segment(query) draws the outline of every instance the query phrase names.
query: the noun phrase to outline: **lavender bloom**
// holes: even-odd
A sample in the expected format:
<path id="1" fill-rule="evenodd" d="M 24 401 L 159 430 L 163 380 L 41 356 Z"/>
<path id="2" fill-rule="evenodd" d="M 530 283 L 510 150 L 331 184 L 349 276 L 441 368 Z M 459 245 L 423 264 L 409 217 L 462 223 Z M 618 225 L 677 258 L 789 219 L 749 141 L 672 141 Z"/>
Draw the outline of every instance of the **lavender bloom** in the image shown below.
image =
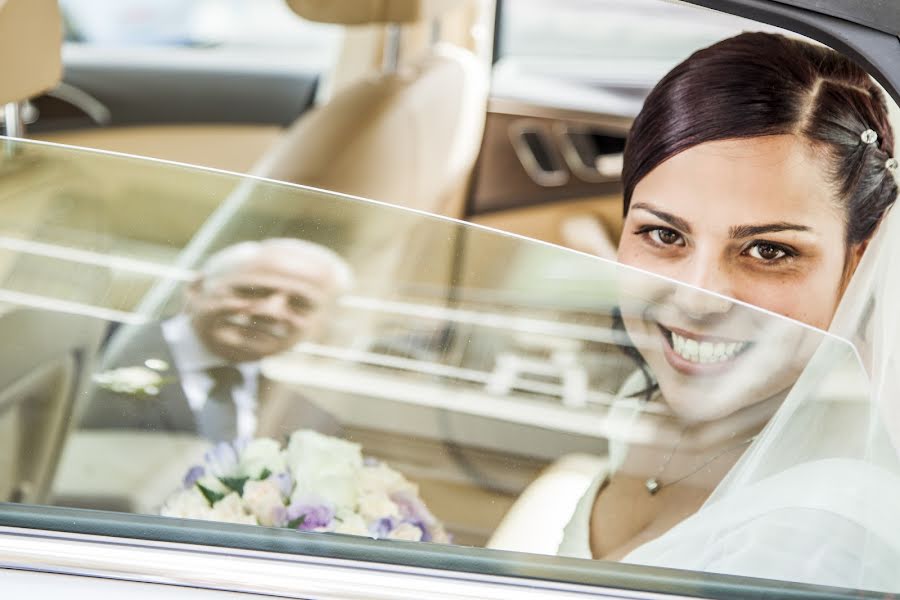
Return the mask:
<path id="1" fill-rule="evenodd" d="M 436 519 L 421 500 L 416 496 L 406 491 L 399 491 L 390 495 L 391 500 L 397 505 L 399 509 L 404 521 L 411 522 L 420 522 L 429 525 L 437 521 Z"/>
<path id="2" fill-rule="evenodd" d="M 425 542 L 429 542 L 433 539 L 430 531 L 426 524 L 421 521 L 405 521 L 405 522 L 418 528 L 422 532 L 422 536 L 420 541 Z"/>
<path id="3" fill-rule="evenodd" d="M 290 496 L 294 486 L 293 478 L 290 472 L 283 472 L 270 476 L 278 487 L 282 495 L 286 497 Z"/>
<path id="4" fill-rule="evenodd" d="M 231 475 L 235 470 L 238 464 L 239 458 L 238 452 L 233 444 L 226 442 L 219 442 L 215 446 L 205 453 L 204 459 L 213 475 L 217 477 L 226 477 Z"/>
<path id="5" fill-rule="evenodd" d="M 375 521 L 369 525 L 369 532 L 372 537 L 377 539 L 380 538 L 386 538 L 390 533 L 399 523 L 396 518 L 390 517 L 385 517 Z"/>
<path id="6" fill-rule="evenodd" d="M 275 527 L 286 527 L 289 522 L 288 515 L 288 511 L 287 507 L 279 507 L 274 510 L 272 517 L 273 525 Z"/>
<path id="7" fill-rule="evenodd" d="M 188 470 L 183 480 L 183 488 L 188 489 L 194 486 L 198 480 L 205 476 L 206 472 L 205 468 L 199 465 L 195 465 Z"/>
<path id="8" fill-rule="evenodd" d="M 422 530 L 422 541 L 427 542 L 432 540 L 432 534 L 431 530 L 437 522 L 436 518 L 428 509 L 419 497 L 405 491 L 400 491 L 390 495 L 391 499 L 399 507 L 403 523 L 408 523 L 417 527 Z"/>
<path id="9" fill-rule="evenodd" d="M 300 503 L 291 505 L 286 509 L 288 522 L 295 521 L 302 518 L 302 522 L 297 526 L 297 530 L 306 531 L 329 526 L 333 521 L 335 514 L 334 508 L 326 504 Z"/>

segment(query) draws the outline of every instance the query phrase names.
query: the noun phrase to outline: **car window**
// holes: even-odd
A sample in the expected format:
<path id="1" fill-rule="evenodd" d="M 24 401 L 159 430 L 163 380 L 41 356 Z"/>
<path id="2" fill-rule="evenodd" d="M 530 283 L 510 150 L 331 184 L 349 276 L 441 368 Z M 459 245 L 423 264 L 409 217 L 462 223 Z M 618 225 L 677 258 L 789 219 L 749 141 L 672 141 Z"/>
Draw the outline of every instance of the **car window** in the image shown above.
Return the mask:
<path id="1" fill-rule="evenodd" d="M 194 49 L 193 56 L 201 55 L 225 62 L 291 65 L 321 72 L 329 70 L 334 63 L 342 36 L 342 27 L 309 22 L 297 17 L 282 0 L 245 1 L 241 0 L 193 0 L 185 2 L 154 2 L 142 0 L 130 0 L 112 5 L 94 0 L 63 0 L 60 5 L 64 15 L 65 39 L 73 49 L 104 49 L 117 48 L 132 52 L 139 49 L 185 54 L 187 49 Z"/>
<path id="2" fill-rule="evenodd" d="M 588 504 L 613 469 L 635 469 L 625 501 L 646 510 L 660 488 L 714 481 L 753 443 L 757 431 L 778 411 L 786 391 L 801 383 L 828 419 L 852 413 L 867 385 L 854 347 L 847 341 L 788 319 L 623 265 L 481 227 L 314 189 L 124 156 L 6 139 L 0 185 L 3 329 L 3 472 L 0 523 L 20 527 L 255 550 L 442 570 L 445 576 L 513 577 L 539 587 L 572 585 L 687 593 L 702 581 L 702 593 L 724 598 L 738 584 L 772 592 L 772 586 L 709 572 L 660 577 L 659 564 L 633 566 L 578 558 L 587 541 Z M 750 421 L 709 418 L 702 435 L 681 438 L 674 409 L 660 397 L 661 373 L 651 354 L 678 368 L 680 399 L 730 415 L 750 407 Z M 670 329 L 667 313 L 683 295 L 716 303 L 728 326 L 728 339 Z M 668 459 L 642 467 L 634 452 L 659 448 Z M 675 512 L 700 508 L 702 498 L 689 494 Z M 788 573 L 776 589 L 793 591 Z"/>
<path id="3" fill-rule="evenodd" d="M 536 101 L 588 110 L 630 115 L 636 111 L 647 92 L 667 71 L 693 52 L 723 38 L 748 30 L 778 30 L 757 22 L 683 3 L 654 0 L 568 0 L 552 3 L 535 0 L 503 2 L 499 26 L 499 44 L 494 72 L 492 93 L 496 97 Z"/>

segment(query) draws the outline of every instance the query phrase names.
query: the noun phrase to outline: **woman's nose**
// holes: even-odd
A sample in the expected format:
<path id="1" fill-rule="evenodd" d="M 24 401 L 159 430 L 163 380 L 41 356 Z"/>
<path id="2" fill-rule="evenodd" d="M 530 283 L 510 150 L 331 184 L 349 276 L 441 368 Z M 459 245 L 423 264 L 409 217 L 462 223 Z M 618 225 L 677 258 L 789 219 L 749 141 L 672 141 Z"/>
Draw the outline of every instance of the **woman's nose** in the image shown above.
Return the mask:
<path id="1" fill-rule="evenodd" d="M 701 319 L 705 317 L 724 314 L 732 308 L 733 302 L 716 294 L 724 296 L 732 296 L 732 288 L 727 271 L 711 261 L 693 261 L 678 279 L 688 285 L 677 285 L 672 297 L 673 304 L 688 317 L 695 319 Z"/>
<path id="2" fill-rule="evenodd" d="M 678 310 L 690 319 L 699 320 L 713 316 L 726 314 L 734 304 L 726 299 L 712 294 L 702 289 L 697 289 L 686 285 L 678 284 L 672 297 L 672 302 Z"/>

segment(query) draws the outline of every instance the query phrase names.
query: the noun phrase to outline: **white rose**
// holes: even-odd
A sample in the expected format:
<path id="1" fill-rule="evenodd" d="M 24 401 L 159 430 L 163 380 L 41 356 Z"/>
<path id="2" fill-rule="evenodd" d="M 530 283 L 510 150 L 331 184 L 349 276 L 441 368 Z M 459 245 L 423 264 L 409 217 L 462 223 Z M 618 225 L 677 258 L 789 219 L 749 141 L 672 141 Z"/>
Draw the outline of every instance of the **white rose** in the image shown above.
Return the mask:
<path id="1" fill-rule="evenodd" d="M 155 395 L 159 393 L 159 387 L 164 381 L 159 373 L 151 369 L 139 366 L 133 367 L 124 367 L 96 374 L 93 378 L 96 383 L 102 387 L 117 392 L 133 394 L 140 392 Z"/>
<path id="2" fill-rule="evenodd" d="M 168 498 L 160 512 L 162 516 L 179 518 L 200 519 L 209 519 L 209 514 L 211 510 L 209 503 L 200 491 L 195 486 L 188 489 L 179 491 Z"/>
<path id="3" fill-rule="evenodd" d="M 406 480 L 404 476 L 383 463 L 379 463 L 375 465 L 369 465 L 362 468 L 359 474 L 358 481 L 358 488 L 360 494 L 375 492 L 390 494 L 403 491 L 409 492 L 414 495 L 418 495 L 418 487 Z"/>
<path id="4" fill-rule="evenodd" d="M 357 514 L 352 512 L 344 512 L 336 517 L 336 525 L 333 530 L 336 533 L 371 537 L 364 519 Z"/>
<path id="5" fill-rule="evenodd" d="M 246 481 L 243 490 L 243 501 L 245 506 L 257 519 L 260 524 L 266 526 L 277 526 L 276 519 L 279 509 L 284 509 L 284 502 L 278 485 L 270 479 L 259 481 Z"/>
<path id="6" fill-rule="evenodd" d="M 258 525 L 257 518 L 246 511 L 239 495 L 233 492 L 214 504 L 207 519 L 232 523 L 247 524 Z"/>
<path id="7" fill-rule="evenodd" d="M 232 491 L 226 486 L 216 477 L 212 475 L 206 475 L 199 479 L 196 483 L 213 492 L 223 494 L 227 494 Z M 196 484 L 192 489 L 197 489 Z"/>
<path id="8" fill-rule="evenodd" d="M 408 523 L 402 523 L 387 535 L 388 539 L 420 542 L 422 536 L 422 532 L 420 528 Z"/>
<path id="9" fill-rule="evenodd" d="M 239 462 L 239 472 L 253 479 L 257 479 L 267 470 L 271 474 L 283 472 L 286 467 L 285 457 L 277 441 L 269 438 L 258 438 L 249 442 L 240 453 Z"/>
<path id="10" fill-rule="evenodd" d="M 339 508 L 352 508 L 356 503 L 356 480 L 362 465 L 361 447 L 357 444 L 308 430 L 300 430 L 291 436 L 287 451 L 287 462 L 296 484 L 291 501 L 298 501 L 311 495 L 319 497 Z"/>
<path id="11" fill-rule="evenodd" d="M 386 493 L 380 492 L 370 492 L 359 495 L 358 504 L 358 512 L 366 522 L 372 522 L 384 518 L 400 516 L 399 508 L 390 498 Z"/>

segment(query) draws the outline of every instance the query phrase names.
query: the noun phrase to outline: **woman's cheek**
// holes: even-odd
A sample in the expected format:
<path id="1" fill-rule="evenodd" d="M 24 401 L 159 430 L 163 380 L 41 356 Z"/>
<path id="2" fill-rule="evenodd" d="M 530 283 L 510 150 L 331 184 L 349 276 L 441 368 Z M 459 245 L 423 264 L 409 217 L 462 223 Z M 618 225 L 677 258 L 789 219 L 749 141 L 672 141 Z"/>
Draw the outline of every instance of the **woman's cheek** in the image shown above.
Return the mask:
<path id="1" fill-rule="evenodd" d="M 618 262 L 633 267 L 656 274 L 665 276 L 669 275 L 670 267 L 670 261 L 667 261 L 640 247 L 640 242 L 630 237 L 624 238 L 619 247 L 617 258 Z"/>
<path id="2" fill-rule="evenodd" d="M 736 288 L 737 299 L 747 303 L 821 329 L 827 329 L 834 310 L 833 296 L 835 291 L 814 278 L 789 276 L 783 277 L 754 278 L 743 281 L 739 293 Z"/>

